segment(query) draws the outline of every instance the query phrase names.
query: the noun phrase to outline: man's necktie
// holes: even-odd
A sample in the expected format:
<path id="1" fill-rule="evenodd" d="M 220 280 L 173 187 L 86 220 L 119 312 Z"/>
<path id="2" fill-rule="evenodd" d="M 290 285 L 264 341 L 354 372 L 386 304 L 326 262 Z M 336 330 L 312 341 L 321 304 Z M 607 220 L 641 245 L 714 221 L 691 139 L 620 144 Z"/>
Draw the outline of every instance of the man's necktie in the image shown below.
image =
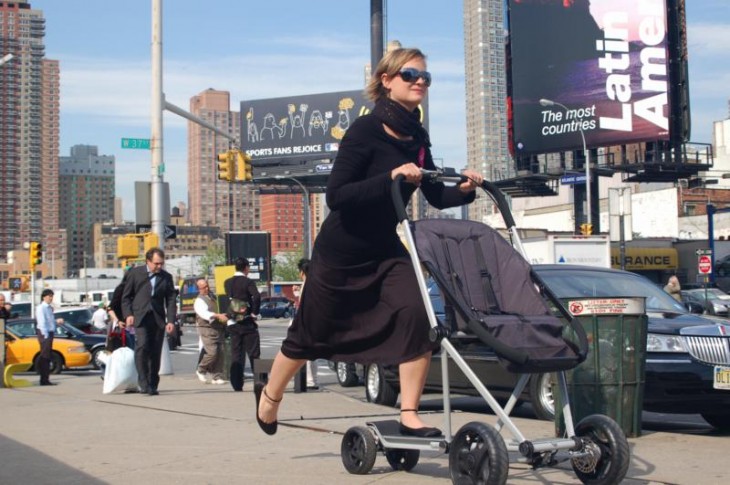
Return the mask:
<path id="1" fill-rule="evenodd" d="M 151 295 L 154 296 L 155 290 L 156 278 L 157 274 L 155 273 L 150 273 L 149 276 L 149 278 L 151 286 Z"/>

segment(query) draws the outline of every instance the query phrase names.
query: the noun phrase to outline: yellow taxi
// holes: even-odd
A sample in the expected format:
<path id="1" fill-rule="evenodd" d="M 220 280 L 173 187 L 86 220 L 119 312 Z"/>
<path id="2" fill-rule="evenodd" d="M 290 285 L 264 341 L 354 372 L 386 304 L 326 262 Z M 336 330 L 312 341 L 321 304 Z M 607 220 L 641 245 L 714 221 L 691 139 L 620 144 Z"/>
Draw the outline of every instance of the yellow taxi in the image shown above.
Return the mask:
<path id="1" fill-rule="evenodd" d="M 81 342 L 62 338 L 54 338 L 52 348 L 51 373 L 56 374 L 60 373 L 63 368 L 83 367 L 89 365 L 92 356 Z M 6 364 L 31 363 L 35 366 L 40 350 L 40 345 L 36 337 L 22 337 L 6 328 L 5 336 Z"/>

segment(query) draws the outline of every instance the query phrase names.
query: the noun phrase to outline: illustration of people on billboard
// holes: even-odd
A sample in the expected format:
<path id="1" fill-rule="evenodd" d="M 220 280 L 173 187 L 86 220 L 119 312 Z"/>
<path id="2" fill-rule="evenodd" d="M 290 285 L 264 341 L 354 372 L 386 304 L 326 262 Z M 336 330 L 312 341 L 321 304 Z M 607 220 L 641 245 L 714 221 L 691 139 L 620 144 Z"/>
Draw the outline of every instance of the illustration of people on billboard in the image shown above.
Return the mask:
<path id="1" fill-rule="evenodd" d="M 295 104 L 288 104 L 288 111 L 290 122 L 291 129 L 290 138 L 292 139 L 294 138 L 295 130 L 301 130 L 302 137 L 306 137 L 306 133 L 304 125 L 304 119 L 308 108 L 308 104 L 301 104 L 299 108 L 299 114 L 294 114 L 298 111 Z"/>
<path id="2" fill-rule="evenodd" d="M 361 91 L 345 91 L 347 92 L 330 93 L 241 102 L 242 123 L 245 123 L 246 134 L 246 142 L 243 148 L 255 163 L 260 160 L 274 159 L 276 163 L 287 163 L 298 160 L 312 160 L 329 158 L 336 152 L 340 141 L 354 119 L 370 110 L 370 104 L 363 96 Z"/>
<path id="3" fill-rule="evenodd" d="M 585 136 L 587 147 L 618 145 L 638 141 L 667 139 L 669 114 L 666 4 L 663 0 L 508 0 L 508 89 L 512 105 L 513 147 L 516 155 L 555 152 L 581 146 L 581 135 Z"/>

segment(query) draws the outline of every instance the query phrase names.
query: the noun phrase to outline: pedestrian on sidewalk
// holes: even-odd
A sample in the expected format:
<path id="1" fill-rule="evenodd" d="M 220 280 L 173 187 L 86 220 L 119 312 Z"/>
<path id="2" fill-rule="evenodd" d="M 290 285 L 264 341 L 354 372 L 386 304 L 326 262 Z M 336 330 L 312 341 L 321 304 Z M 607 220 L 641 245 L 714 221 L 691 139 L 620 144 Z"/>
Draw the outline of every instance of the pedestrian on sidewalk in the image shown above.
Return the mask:
<path id="1" fill-rule="evenodd" d="M 199 336 L 203 344 L 204 353 L 197 367 L 196 374 L 201 382 L 219 385 L 227 382 L 223 377 L 223 345 L 225 337 L 225 329 L 228 319 L 227 315 L 215 312 L 218 305 L 214 294 L 210 293 L 209 282 L 204 278 L 199 278 L 196 283 L 199 293 L 194 303 L 194 309 L 196 316 L 196 324 Z"/>
<path id="2" fill-rule="evenodd" d="M 474 201 L 476 188 L 484 178 L 476 171 L 464 170 L 466 181 L 452 186 L 441 183 L 422 183 L 422 169 L 437 170 L 430 151 L 429 136 L 422 124 L 420 107 L 432 82 L 421 50 L 401 48 L 388 52 L 374 69 L 365 94 L 376 103 L 372 111 L 356 119 L 345 133 L 327 182 L 326 201 L 331 211 L 322 225 L 314 244 L 311 264 L 300 307 L 272 367 L 267 384 L 256 383 L 257 423 L 266 434 L 276 433 L 278 409 L 288 383 L 306 361 L 320 358 L 349 363 L 374 363 L 399 366 L 401 397 L 401 433 L 422 437 L 441 436 L 441 431 L 426 425 L 419 417 L 418 409 L 435 344 L 429 340 L 429 322 L 410 258 L 396 231 L 398 220 L 391 196 L 392 181 L 402 176 L 404 204 L 419 187 L 430 204 L 442 210 Z"/>
<path id="3" fill-rule="evenodd" d="M 40 347 L 40 353 L 38 359 L 38 371 L 40 375 L 40 386 L 46 386 L 57 384 L 49 380 L 50 372 L 50 364 L 52 356 L 52 348 L 55 330 L 56 330 L 56 321 L 52 304 L 54 293 L 51 289 L 44 289 L 41 294 L 41 303 L 37 306 L 35 311 L 36 317 L 36 332 Z"/>
<path id="4" fill-rule="evenodd" d="M 254 360 L 260 358 L 260 338 L 257 321 L 259 313 L 261 300 L 259 292 L 254 281 L 248 278 L 249 268 L 249 261 L 245 258 L 239 258 L 234 261 L 235 269 L 234 276 L 224 281 L 224 287 L 228 300 L 228 329 L 231 340 L 231 354 L 230 380 L 234 391 L 242 391 L 244 382 L 245 355 L 248 355 L 252 373 Z"/>
<path id="5" fill-rule="evenodd" d="M 138 374 L 138 392 L 153 396 L 159 394 L 158 390 L 161 355 L 165 333 L 173 333 L 176 329 L 176 293 L 172 276 L 162 268 L 165 261 L 165 252 L 161 249 L 155 246 L 145 253 L 145 264 L 128 270 L 122 297 L 122 308 L 127 327 L 134 326 L 136 336 L 135 351 L 135 363 Z"/>

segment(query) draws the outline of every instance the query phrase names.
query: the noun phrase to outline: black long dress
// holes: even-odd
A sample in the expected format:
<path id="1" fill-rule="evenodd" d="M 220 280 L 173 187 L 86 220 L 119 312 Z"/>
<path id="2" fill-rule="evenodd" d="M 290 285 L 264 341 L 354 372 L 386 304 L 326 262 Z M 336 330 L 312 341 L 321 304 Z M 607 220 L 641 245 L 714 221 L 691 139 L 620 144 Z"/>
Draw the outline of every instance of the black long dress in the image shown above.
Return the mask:
<path id="1" fill-rule="evenodd" d="M 369 113 L 358 118 L 347 131 L 342 141 L 328 181 L 326 199 L 331 212 L 325 220 L 314 244 L 310 267 L 299 308 L 281 350 L 288 358 L 309 360 L 321 358 L 345 362 L 397 364 L 424 354 L 435 347 L 428 339 L 429 323 L 409 256 L 396 232 L 397 220 L 391 197 L 391 170 L 407 162 L 417 162 L 419 155 L 425 169 L 435 169 L 428 146 L 399 141 L 387 134 L 380 120 Z M 464 194 L 457 187 L 425 183 L 420 187 L 430 204 L 440 209 L 462 205 L 474 200 L 474 193 Z M 403 184 L 404 203 L 416 189 L 415 185 Z"/>

